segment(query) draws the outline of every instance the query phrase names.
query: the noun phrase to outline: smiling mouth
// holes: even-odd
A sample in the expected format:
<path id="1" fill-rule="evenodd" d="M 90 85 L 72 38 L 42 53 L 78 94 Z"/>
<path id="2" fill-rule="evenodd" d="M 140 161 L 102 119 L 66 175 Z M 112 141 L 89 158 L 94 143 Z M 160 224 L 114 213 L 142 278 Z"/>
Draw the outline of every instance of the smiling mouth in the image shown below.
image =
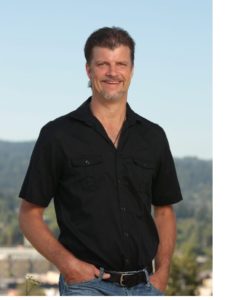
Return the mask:
<path id="1" fill-rule="evenodd" d="M 112 85 L 116 85 L 121 83 L 123 81 L 115 81 L 109 80 L 105 80 L 101 82 Z"/>

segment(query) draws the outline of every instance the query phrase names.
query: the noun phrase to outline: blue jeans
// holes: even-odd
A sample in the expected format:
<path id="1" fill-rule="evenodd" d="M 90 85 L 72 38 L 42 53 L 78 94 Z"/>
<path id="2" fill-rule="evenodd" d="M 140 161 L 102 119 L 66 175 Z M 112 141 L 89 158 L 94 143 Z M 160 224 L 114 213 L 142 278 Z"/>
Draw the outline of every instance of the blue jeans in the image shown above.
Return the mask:
<path id="1" fill-rule="evenodd" d="M 149 275 L 146 269 L 144 269 L 146 276 L 146 283 L 141 283 L 132 287 L 125 287 L 121 286 L 117 283 L 108 282 L 102 280 L 103 272 L 104 274 L 104 269 L 100 269 L 100 276 L 92 280 L 80 283 L 67 284 L 64 279 L 62 275 L 60 275 L 59 284 L 59 288 L 60 296 L 162 296 L 164 295 L 161 291 L 156 288 L 149 282 Z"/>

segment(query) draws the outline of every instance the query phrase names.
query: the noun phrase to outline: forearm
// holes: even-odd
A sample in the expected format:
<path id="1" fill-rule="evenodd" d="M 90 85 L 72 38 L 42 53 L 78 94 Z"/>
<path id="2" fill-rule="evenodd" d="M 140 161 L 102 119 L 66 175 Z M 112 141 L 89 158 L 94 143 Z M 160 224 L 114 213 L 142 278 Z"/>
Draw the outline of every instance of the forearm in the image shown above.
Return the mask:
<path id="1" fill-rule="evenodd" d="M 38 251 L 46 258 L 56 266 L 63 275 L 67 283 L 68 282 L 81 282 L 93 279 L 100 274 L 100 270 L 93 265 L 78 259 L 71 253 L 56 239 L 43 220 L 43 215 L 44 209 L 36 205 L 32 204 L 25 200 L 23 200 L 21 206 L 19 216 L 19 221 L 20 227 L 25 236 Z M 110 277 L 110 275 L 104 272 L 103 278 L 106 279 Z"/>
<path id="2" fill-rule="evenodd" d="M 156 271 L 160 269 L 164 269 L 164 270 L 169 272 L 169 268 L 171 263 L 172 256 L 174 251 L 176 240 L 176 218 L 172 206 L 168 206 L 160 208 L 155 208 L 155 216 L 154 214 L 155 222 L 158 231 L 159 239 L 160 240 L 157 252 L 155 259 L 155 267 Z"/>
<path id="3" fill-rule="evenodd" d="M 29 210 L 27 212 L 26 207 L 22 206 L 20 211 L 19 220 L 20 227 L 22 231 L 25 236 L 31 243 L 34 247 L 39 252 L 47 259 L 51 262 L 58 268 L 60 272 L 64 273 L 70 261 L 76 259 L 66 248 L 64 248 L 62 244 L 56 239 L 43 220 L 42 213 L 40 212 Z"/>

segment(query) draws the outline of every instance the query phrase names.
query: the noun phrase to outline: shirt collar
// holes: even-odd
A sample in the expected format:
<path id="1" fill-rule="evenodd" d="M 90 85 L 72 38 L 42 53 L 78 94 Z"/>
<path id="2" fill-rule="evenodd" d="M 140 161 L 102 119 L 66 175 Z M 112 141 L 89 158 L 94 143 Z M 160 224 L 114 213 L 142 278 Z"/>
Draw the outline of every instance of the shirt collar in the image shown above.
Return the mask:
<path id="1" fill-rule="evenodd" d="M 73 118 L 81 121 L 87 123 L 87 124 L 92 126 L 92 125 L 96 124 L 96 119 L 93 115 L 90 108 L 91 97 L 89 97 L 83 104 L 74 111 L 68 115 Z M 128 103 L 127 102 L 126 113 L 126 120 L 128 124 L 128 125 L 132 125 L 138 122 L 138 123 L 142 121 L 141 117 L 133 111 Z"/>

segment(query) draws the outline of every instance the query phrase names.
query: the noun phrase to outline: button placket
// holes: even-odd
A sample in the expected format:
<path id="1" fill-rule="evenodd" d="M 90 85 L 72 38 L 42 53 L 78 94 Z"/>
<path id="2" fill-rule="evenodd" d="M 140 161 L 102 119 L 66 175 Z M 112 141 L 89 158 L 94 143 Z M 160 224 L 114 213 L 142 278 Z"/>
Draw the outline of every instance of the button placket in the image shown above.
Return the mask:
<path id="1" fill-rule="evenodd" d="M 127 211 L 126 204 L 124 203 L 122 194 L 123 188 L 123 180 L 122 182 L 123 174 L 123 168 L 121 164 L 121 161 L 119 153 L 117 151 L 116 160 L 116 167 L 117 177 L 116 181 L 118 194 L 118 200 L 120 205 L 121 219 L 121 227 L 123 236 L 124 248 L 126 255 L 125 253 L 124 262 L 125 266 L 128 268 L 130 263 L 129 256 L 129 232 L 128 234 L 129 229 L 127 217 Z"/>

